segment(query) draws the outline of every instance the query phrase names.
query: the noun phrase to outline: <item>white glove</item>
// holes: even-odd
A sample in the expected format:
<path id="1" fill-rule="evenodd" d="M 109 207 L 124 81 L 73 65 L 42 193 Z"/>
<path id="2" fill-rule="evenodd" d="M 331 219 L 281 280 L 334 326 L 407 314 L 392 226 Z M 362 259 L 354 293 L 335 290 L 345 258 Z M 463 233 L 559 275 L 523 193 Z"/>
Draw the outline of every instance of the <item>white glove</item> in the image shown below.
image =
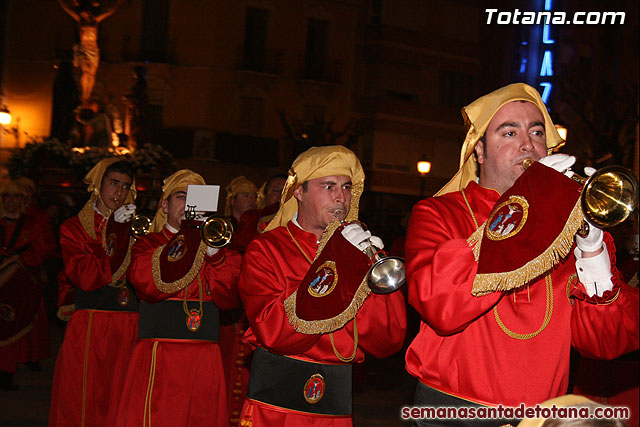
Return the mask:
<path id="1" fill-rule="evenodd" d="M 588 167 L 588 166 L 584 168 L 584 172 L 587 177 L 591 177 L 596 171 L 596 169 L 592 167 Z"/>
<path id="2" fill-rule="evenodd" d="M 583 252 L 595 252 L 602 248 L 603 242 L 603 231 L 589 223 L 589 231 L 588 235 L 584 238 L 576 234 L 575 239 L 577 248 Z"/>
<path id="3" fill-rule="evenodd" d="M 119 223 L 123 223 L 127 222 L 131 219 L 134 214 L 136 210 L 136 204 L 127 204 L 123 205 L 114 212 L 114 220 Z"/>
<path id="4" fill-rule="evenodd" d="M 572 177 L 574 173 L 571 171 L 570 167 L 576 162 L 576 158 L 574 156 L 570 156 L 566 154 L 562 154 L 554 154 L 543 158 L 539 160 L 539 162 L 569 177 Z"/>
<path id="5" fill-rule="evenodd" d="M 206 255 L 210 257 L 214 255 L 219 252 L 219 248 L 209 247 L 208 248 L 207 246 Z"/>
<path id="6" fill-rule="evenodd" d="M 364 230 L 359 224 L 353 223 L 355 224 L 350 224 L 343 228 L 342 232 L 341 232 L 345 239 L 362 251 L 363 251 L 368 247 L 372 245 L 379 249 L 383 249 L 384 244 L 380 238 L 376 236 L 372 236 L 370 232 Z"/>

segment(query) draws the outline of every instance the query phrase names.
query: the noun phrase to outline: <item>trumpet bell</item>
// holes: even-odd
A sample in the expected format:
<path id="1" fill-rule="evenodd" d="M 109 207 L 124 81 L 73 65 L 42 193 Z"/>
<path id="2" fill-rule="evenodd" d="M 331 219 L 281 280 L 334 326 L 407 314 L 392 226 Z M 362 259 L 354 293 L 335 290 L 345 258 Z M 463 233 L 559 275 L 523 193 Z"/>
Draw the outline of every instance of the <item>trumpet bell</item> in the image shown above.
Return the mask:
<path id="1" fill-rule="evenodd" d="M 148 234 L 152 222 L 152 218 L 147 215 L 139 214 L 140 215 L 135 215 L 131 221 L 130 227 L 131 233 L 134 237 L 134 238 L 138 238 L 147 234 Z"/>
<path id="2" fill-rule="evenodd" d="M 367 276 L 367 283 L 373 293 L 380 294 L 389 294 L 397 290 L 406 283 L 406 278 L 403 258 L 394 256 L 380 258 L 370 269 Z"/>
<path id="3" fill-rule="evenodd" d="M 210 247 L 219 248 L 226 246 L 231 240 L 234 230 L 232 222 L 228 218 L 217 216 L 211 216 L 206 219 L 200 228 L 202 240 Z"/>
<path id="4" fill-rule="evenodd" d="M 619 166 L 609 166 L 598 170 L 586 181 L 581 196 L 581 202 L 584 214 L 589 222 L 601 228 L 612 227 L 626 220 L 636 207 L 638 199 L 638 184 L 632 173 L 626 169 Z"/>

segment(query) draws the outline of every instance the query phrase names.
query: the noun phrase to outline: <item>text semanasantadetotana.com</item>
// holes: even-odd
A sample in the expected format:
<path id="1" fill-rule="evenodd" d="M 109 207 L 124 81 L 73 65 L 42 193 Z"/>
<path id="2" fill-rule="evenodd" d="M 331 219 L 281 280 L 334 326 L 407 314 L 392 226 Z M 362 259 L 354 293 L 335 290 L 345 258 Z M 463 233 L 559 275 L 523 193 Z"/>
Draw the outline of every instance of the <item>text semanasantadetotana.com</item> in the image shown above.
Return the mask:
<path id="1" fill-rule="evenodd" d="M 514 24 L 526 24 L 567 25 L 571 24 L 580 25 L 587 24 L 591 25 L 600 24 L 624 24 L 626 15 L 626 12 L 598 12 L 594 11 L 590 12 L 579 11 L 569 15 L 565 12 L 559 11 L 521 11 L 518 9 L 511 11 L 498 11 L 498 9 L 485 9 L 487 16 L 486 24 L 497 24 L 501 25 Z"/>
<path id="2" fill-rule="evenodd" d="M 629 407 L 558 407 L 554 405 L 545 408 L 538 405 L 530 408 L 521 403 L 519 407 L 506 407 L 502 405 L 495 407 L 433 407 L 407 406 L 401 408 L 401 418 L 405 420 L 412 419 L 514 419 L 537 418 L 576 419 L 628 419 L 630 415 Z"/>

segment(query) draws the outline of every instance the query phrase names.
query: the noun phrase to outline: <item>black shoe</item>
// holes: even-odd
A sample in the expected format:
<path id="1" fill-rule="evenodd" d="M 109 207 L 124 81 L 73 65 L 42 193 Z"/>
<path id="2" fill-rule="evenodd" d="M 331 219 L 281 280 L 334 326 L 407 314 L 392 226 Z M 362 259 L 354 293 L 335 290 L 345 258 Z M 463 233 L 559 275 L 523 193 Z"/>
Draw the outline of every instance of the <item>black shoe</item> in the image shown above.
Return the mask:
<path id="1" fill-rule="evenodd" d="M 33 361 L 31 362 L 26 362 L 25 364 L 30 371 L 38 372 L 42 371 L 42 367 L 40 366 L 39 361 Z"/>

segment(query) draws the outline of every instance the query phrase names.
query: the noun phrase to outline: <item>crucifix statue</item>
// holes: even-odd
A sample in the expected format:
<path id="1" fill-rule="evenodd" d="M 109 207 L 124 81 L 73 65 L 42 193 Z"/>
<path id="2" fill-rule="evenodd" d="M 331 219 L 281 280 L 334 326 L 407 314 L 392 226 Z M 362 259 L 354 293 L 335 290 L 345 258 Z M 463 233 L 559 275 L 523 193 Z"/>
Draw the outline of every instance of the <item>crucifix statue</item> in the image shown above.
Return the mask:
<path id="1" fill-rule="evenodd" d="M 98 44 L 98 26 L 103 20 L 112 15 L 125 0 L 106 0 L 102 1 L 94 0 L 58 0 L 59 4 L 70 16 L 76 20 L 78 26 L 79 40 L 79 44 L 74 46 L 74 66 L 79 68 L 81 72 L 80 84 L 81 88 L 81 93 L 80 100 L 83 107 L 88 105 L 95 81 L 95 77 L 98 69 L 100 58 L 100 54 Z"/>

